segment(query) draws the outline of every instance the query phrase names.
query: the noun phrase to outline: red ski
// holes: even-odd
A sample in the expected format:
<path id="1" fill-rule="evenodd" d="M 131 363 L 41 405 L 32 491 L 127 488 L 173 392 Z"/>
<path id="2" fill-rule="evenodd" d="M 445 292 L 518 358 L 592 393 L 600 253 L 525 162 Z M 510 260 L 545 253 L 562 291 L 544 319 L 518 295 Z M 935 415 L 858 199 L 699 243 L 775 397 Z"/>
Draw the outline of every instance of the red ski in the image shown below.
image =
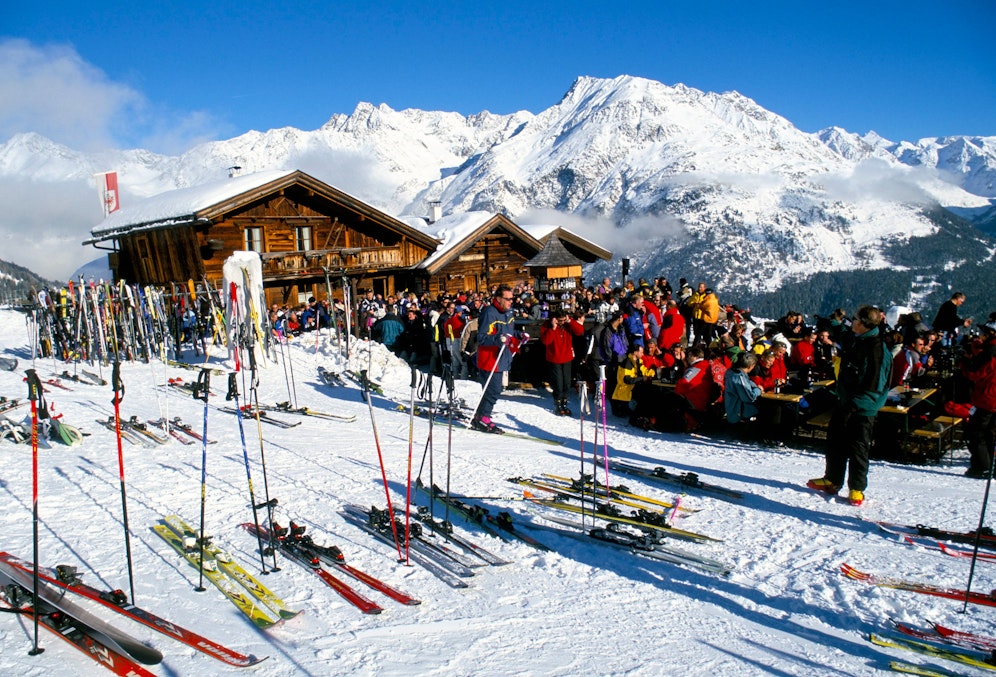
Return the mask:
<path id="1" fill-rule="evenodd" d="M 880 576 L 860 571 L 845 563 L 840 566 L 843 574 L 852 579 L 862 581 L 875 586 L 915 592 L 922 594 L 964 601 L 987 606 L 996 606 L 996 591 L 988 593 L 968 592 L 964 590 L 949 588 L 944 588 L 928 584 L 900 579 Z"/>
<path id="2" fill-rule="evenodd" d="M 110 591 L 103 591 L 82 582 L 73 567 L 59 566 L 55 569 L 39 568 L 39 577 L 46 582 L 77 594 L 99 603 L 119 613 L 223 662 L 238 667 L 247 667 L 257 664 L 266 659 L 239 653 L 186 629 L 128 602 L 124 593 L 120 590 Z M 0 561 L 29 574 L 33 574 L 33 565 L 5 552 L 0 552 Z"/>

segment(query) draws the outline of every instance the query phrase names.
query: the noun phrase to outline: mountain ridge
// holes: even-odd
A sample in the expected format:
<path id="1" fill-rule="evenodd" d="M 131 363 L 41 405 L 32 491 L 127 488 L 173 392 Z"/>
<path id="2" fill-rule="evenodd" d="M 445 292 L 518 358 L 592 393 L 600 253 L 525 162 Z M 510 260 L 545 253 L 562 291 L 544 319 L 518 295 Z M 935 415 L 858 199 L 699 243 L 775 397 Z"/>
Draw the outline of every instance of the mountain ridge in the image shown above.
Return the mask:
<path id="1" fill-rule="evenodd" d="M 94 171 L 118 168 L 123 202 L 220 178 L 228 166 L 239 165 L 247 172 L 273 168 L 299 168 L 387 212 L 404 217 L 424 216 L 437 200 L 446 213 L 475 210 L 497 211 L 526 224 L 541 219 L 564 225 L 634 261 L 635 275 L 702 278 L 743 298 L 771 293 L 790 280 L 821 272 L 887 269 L 897 242 L 936 235 L 947 227 L 935 210 L 944 209 L 983 228 L 991 228 L 996 194 L 996 137 L 936 137 L 894 143 L 872 132 L 860 135 L 835 127 L 808 134 L 737 91 L 720 94 L 628 76 L 609 78 L 577 77 L 558 103 L 541 112 L 460 114 L 359 103 L 350 114 L 335 114 L 313 132 L 287 127 L 202 144 L 175 158 L 138 150 L 83 154 L 31 135 L 21 135 L 0 146 L 0 182 L 16 180 L 37 184 L 87 181 Z M 991 243 L 980 230 L 977 251 L 957 266 L 978 265 L 991 257 Z M 598 265 L 589 273 L 600 276 L 615 268 Z M 942 285 L 956 284 L 957 275 L 947 274 Z"/>

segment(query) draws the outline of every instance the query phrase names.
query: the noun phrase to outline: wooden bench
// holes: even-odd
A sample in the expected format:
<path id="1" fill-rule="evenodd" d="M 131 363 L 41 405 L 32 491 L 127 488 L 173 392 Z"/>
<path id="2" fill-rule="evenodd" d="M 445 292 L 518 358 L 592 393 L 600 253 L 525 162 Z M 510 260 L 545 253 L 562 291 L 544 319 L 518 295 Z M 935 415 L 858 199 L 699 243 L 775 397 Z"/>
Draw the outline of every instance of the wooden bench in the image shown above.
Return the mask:
<path id="1" fill-rule="evenodd" d="M 950 452 L 949 464 L 953 464 L 954 436 L 955 431 L 963 422 L 962 418 L 949 416 L 938 416 L 931 420 L 927 427 L 914 430 L 911 434 L 913 438 L 935 446 L 936 460 L 940 460 L 946 451 Z"/>
<path id="2" fill-rule="evenodd" d="M 797 435 L 809 437 L 813 439 L 825 438 L 827 433 L 834 410 L 832 408 L 811 418 L 802 423 L 797 431 Z"/>

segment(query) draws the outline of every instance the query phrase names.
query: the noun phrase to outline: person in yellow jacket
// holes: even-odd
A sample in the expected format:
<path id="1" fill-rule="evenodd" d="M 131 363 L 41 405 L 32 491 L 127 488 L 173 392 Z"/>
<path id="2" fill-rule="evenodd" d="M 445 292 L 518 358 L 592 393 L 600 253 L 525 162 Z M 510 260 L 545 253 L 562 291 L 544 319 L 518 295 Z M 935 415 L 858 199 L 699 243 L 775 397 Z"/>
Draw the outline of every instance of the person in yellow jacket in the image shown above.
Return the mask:
<path id="1" fill-rule="evenodd" d="M 633 398 L 634 387 L 645 378 L 653 377 L 653 370 L 643 366 L 643 345 L 631 344 L 625 359 L 620 363 L 617 369 L 617 381 L 611 396 L 611 406 L 613 414 L 620 417 L 628 417 L 630 413 L 630 404 Z"/>
<path id="2" fill-rule="evenodd" d="M 695 342 L 708 344 L 714 337 L 719 317 L 720 306 L 718 298 L 712 289 L 706 287 L 705 283 L 699 283 L 699 289 L 692 298 L 694 304 L 694 322 Z"/>

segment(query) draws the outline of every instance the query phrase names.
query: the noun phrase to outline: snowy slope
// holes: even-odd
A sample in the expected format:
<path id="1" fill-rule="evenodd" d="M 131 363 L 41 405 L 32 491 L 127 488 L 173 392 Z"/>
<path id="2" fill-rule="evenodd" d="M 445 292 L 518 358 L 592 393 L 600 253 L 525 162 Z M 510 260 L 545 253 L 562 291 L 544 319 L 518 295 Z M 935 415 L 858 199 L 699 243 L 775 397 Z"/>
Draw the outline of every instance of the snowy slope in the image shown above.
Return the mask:
<path id="1" fill-rule="evenodd" d="M 968 577 L 967 561 L 906 546 L 876 529 L 872 519 L 969 529 L 977 523 L 984 484 L 964 478 L 966 452 L 957 452 L 954 466 L 919 467 L 873 462 L 867 506 L 858 509 L 815 495 L 802 484 L 822 471 L 821 455 L 811 450 L 730 445 L 698 437 L 644 434 L 609 420 L 607 443 L 612 458 L 688 472 L 746 494 L 740 502 L 689 490 L 682 505 L 699 511 L 679 520 L 682 527 L 725 539 L 722 544 L 675 544 L 728 563 L 735 570 L 727 579 L 636 557 L 594 544 L 536 531 L 556 552 L 543 554 L 524 545 L 499 542 L 456 520 L 457 527 L 514 563 L 480 570 L 466 591 L 452 590 L 422 569 L 397 564 L 391 549 L 344 522 L 337 512 L 345 503 L 384 505 L 384 495 L 368 409 L 355 386 L 328 388 L 316 379 L 316 367 L 342 368 L 334 341 L 314 336 L 295 341 L 289 350 L 298 404 L 358 416 L 352 424 L 307 418 L 290 430 L 263 426 L 269 496 L 279 497 L 278 518 L 301 522 L 320 540 L 340 546 L 350 561 L 423 599 L 419 607 L 404 607 L 380 598 L 385 613 L 366 617 L 289 561 L 265 582 L 304 614 L 267 633 L 255 629 L 213 589 L 195 593 L 196 573 L 148 529 L 161 514 L 176 511 L 196 522 L 200 492 L 201 446 L 172 444 L 151 450 L 125 445 L 124 454 L 138 603 L 220 642 L 268 659 L 253 675 L 673 675 L 882 675 L 891 658 L 920 659 L 871 646 L 862 635 L 884 629 L 888 617 L 923 624 L 926 619 L 991 635 L 993 611 L 974 606 L 963 616 L 960 603 L 868 586 L 844 578 L 837 569 L 845 561 L 864 570 L 961 587 Z M 75 564 L 96 585 L 127 588 L 116 444 L 112 433 L 93 422 L 112 413 L 110 388 L 68 383 L 71 392 L 50 386 L 49 405 L 89 435 L 80 447 L 40 451 L 40 549 L 42 562 Z M 497 407 L 497 422 L 507 428 L 561 439 L 563 446 L 453 430 L 451 452 L 452 492 L 485 498 L 492 510 L 510 510 L 519 521 L 542 520 L 527 512 L 508 476 L 550 473 L 573 476 L 579 470 L 578 420 L 553 416 L 545 393 L 508 392 Z M 207 494 L 209 532 L 252 568 L 254 540 L 235 526 L 251 519 L 237 420 L 211 407 L 208 413 L 209 436 Z M 52 677 L 108 674 L 71 648 L 43 633 L 44 655 L 28 657 L 30 625 L 8 616 L 0 618 L 0 673 Z M 155 419 L 167 410 L 200 428 L 204 406 L 175 390 L 151 387 L 170 378 L 194 379 L 194 371 L 125 363 L 123 414 Z M 29 559 L 32 550 L 30 450 L 1 441 L 4 549 Z M 373 409 L 395 503 L 402 504 L 411 421 L 388 400 L 374 396 Z M 115 622 L 167 655 L 156 675 L 237 674 L 234 670 L 132 623 Z M 350 366 L 368 369 L 395 401 L 408 401 L 409 370 L 378 347 L 361 345 Z M 0 354 L 30 363 L 22 315 L 0 310 Z M 275 365 L 261 373 L 260 401 L 288 400 L 284 368 Z M 447 431 L 437 425 L 433 438 L 433 480 L 443 486 L 448 456 Z M 257 497 L 263 493 L 259 434 L 252 423 L 245 429 Z M 416 418 L 412 427 L 413 474 L 418 474 L 429 431 L 427 420 Z M 22 370 L 0 373 L 0 391 L 9 397 L 26 395 Z M 614 476 L 637 491 L 669 500 L 674 489 Z M 996 588 L 996 568 L 980 562 L 973 590 Z M 457 394 L 473 402 L 481 387 L 460 380 Z M 43 360 L 35 366 L 44 377 L 65 367 Z M 593 428 L 584 431 L 589 455 Z"/>

